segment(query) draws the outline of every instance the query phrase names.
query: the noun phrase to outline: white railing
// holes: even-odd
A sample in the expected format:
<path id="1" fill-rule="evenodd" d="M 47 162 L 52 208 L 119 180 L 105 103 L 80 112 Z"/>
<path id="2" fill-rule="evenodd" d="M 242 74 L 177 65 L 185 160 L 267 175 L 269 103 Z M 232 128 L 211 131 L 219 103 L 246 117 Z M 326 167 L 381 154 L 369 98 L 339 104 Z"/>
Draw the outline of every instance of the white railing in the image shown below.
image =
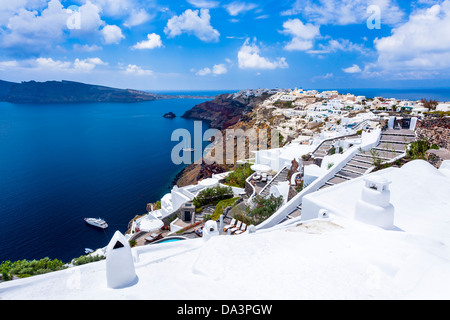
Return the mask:
<path id="1" fill-rule="evenodd" d="M 270 187 L 270 186 L 277 177 L 281 174 L 283 170 L 287 169 L 287 166 L 285 166 L 280 170 L 279 170 L 277 174 L 273 177 L 271 181 L 268 181 L 264 187 L 260 190 L 259 194 L 260 194 L 266 189 Z"/>

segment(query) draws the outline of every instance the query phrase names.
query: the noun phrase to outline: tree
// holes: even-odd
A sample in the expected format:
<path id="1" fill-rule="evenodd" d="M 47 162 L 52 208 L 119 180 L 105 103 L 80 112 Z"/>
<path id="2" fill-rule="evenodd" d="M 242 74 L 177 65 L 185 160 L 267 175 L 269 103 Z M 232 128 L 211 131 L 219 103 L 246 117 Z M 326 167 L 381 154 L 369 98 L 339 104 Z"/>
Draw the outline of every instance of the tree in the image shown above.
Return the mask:
<path id="1" fill-rule="evenodd" d="M 246 207 L 247 214 L 255 224 L 263 221 L 269 217 L 279 208 L 280 208 L 283 203 L 283 196 L 275 197 L 272 193 L 269 197 L 265 197 L 258 195 L 254 197 L 253 202 L 255 203 L 255 207 L 251 210 L 249 206 Z"/>
<path id="2" fill-rule="evenodd" d="M 421 101 L 425 108 L 428 108 L 430 110 L 435 110 L 437 106 L 439 103 L 438 101 L 431 99 L 430 100 L 424 99 L 419 100 Z"/>

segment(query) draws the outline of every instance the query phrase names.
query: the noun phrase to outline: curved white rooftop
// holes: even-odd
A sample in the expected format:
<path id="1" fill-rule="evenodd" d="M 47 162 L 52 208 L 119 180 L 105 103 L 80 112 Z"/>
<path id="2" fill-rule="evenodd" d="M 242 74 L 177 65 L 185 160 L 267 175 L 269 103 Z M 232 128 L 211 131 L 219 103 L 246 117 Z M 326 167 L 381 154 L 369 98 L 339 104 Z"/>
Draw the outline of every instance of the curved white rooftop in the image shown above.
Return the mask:
<path id="1" fill-rule="evenodd" d="M 309 220 L 299 224 L 262 230 L 237 236 L 212 236 L 207 242 L 202 238 L 132 248 L 137 281 L 121 289 L 108 288 L 106 281 L 106 262 L 102 261 L 47 274 L 0 283 L 0 298 L 5 299 L 144 299 L 148 300 L 169 299 L 215 299 L 219 300 L 264 299 L 450 299 L 450 177 L 437 175 L 421 163 L 409 166 L 420 171 L 391 168 L 373 173 L 391 181 L 391 202 L 395 207 L 395 230 L 389 230 L 357 221 L 353 217 L 355 203 L 364 185 L 364 180 L 359 178 L 309 194 L 303 198 L 328 210 L 329 218 Z M 304 202 L 303 210 L 309 209 Z"/>
<path id="2" fill-rule="evenodd" d="M 434 175 L 439 176 L 444 176 L 439 170 L 428 162 L 424 160 L 420 159 L 416 159 L 418 160 L 411 161 L 405 164 L 401 167 L 402 170 L 406 170 L 422 174 Z"/>

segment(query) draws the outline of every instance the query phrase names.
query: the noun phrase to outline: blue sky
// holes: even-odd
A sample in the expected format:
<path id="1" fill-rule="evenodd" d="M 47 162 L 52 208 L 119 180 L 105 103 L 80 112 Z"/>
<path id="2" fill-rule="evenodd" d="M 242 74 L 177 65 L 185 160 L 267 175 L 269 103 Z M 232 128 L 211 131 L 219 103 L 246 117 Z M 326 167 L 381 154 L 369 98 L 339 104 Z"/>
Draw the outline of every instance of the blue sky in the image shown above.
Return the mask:
<path id="1" fill-rule="evenodd" d="M 450 86 L 450 0 L 441 1 L 421 0 L 411 1 L 389 0 L 288 0 L 266 1 L 180 0 L 173 1 L 153 0 L 50 0 L 0 0 L 0 79 L 14 81 L 72 80 L 117 87 L 150 90 L 211 90 L 271 87 L 296 88 L 344 88 L 441 87 Z"/>

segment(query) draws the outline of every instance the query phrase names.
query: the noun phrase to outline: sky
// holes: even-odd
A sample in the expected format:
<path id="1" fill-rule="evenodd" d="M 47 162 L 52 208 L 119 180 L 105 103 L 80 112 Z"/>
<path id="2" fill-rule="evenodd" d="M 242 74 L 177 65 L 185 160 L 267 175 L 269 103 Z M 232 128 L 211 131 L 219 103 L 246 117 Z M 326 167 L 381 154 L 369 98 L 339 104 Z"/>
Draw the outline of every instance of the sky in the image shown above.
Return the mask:
<path id="1" fill-rule="evenodd" d="M 153 91 L 176 90 L 236 90 L 252 88 L 389 88 L 450 87 L 450 0 L 439 1 L 425 0 L 408 1 L 396 0 L 265 0 L 261 1 L 187 0 L 72 0 L 0 0 L 0 79 L 10 81 L 30 81 L 67 80 L 118 87 Z"/>

